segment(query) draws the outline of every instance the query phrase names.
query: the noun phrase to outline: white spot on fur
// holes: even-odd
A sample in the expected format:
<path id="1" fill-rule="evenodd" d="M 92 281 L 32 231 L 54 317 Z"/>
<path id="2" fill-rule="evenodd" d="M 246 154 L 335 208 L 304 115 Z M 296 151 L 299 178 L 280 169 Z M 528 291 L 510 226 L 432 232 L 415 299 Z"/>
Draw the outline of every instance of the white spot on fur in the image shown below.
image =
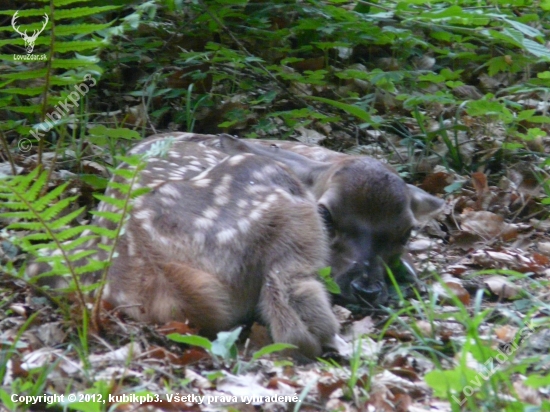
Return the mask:
<path id="1" fill-rule="evenodd" d="M 237 225 L 239 229 L 242 233 L 247 233 L 250 228 L 251 224 L 251 221 L 247 218 L 242 218 L 238 220 Z"/>
<path id="2" fill-rule="evenodd" d="M 150 210 L 146 209 L 142 209 L 134 213 L 134 217 L 137 219 L 142 220 L 148 220 L 152 219 L 153 215 L 153 212 Z"/>
<path id="3" fill-rule="evenodd" d="M 151 238 L 156 238 L 158 234 L 157 233 L 155 229 L 153 227 L 150 220 L 146 219 L 141 223 L 141 227 L 146 231 L 148 232 Z"/>
<path id="4" fill-rule="evenodd" d="M 204 171 L 198 175 L 192 178 L 191 181 L 195 181 L 200 180 L 204 178 L 208 175 L 209 171 L 210 170 L 206 170 Z"/>
<path id="5" fill-rule="evenodd" d="M 238 154 L 240 155 L 235 155 L 230 158 L 228 162 L 231 166 L 235 166 L 241 163 L 245 158 L 246 157 L 242 154 Z"/>
<path id="6" fill-rule="evenodd" d="M 264 174 L 264 175 L 269 176 L 274 175 L 279 173 L 279 171 L 276 166 L 270 165 L 266 165 L 262 170 Z"/>
<path id="7" fill-rule="evenodd" d="M 210 156 L 206 156 L 206 158 L 205 159 L 210 166 L 216 165 L 218 163 L 218 159 L 214 157 Z"/>
<path id="8" fill-rule="evenodd" d="M 195 187 L 208 187 L 210 184 L 212 179 L 204 178 L 203 179 L 197 180 L 193 183 Z"/>
<path id="9" fill-rule="evenodd" d="M 144 198 L 143 197 L 142 195 L 134 200 L 133 205 L 134 210 L 139 209 L 140 209 L 143 203 Z"/>
<path id="10" fill-rule="evenodd" d="M 261 180 L 263 179 L 265 175 L 263 171 L 257 170 L 256 170 L 252 173 L 252 177 L 257 180 Z"/>
<path id="11" fill-rule="evenodd" d="M 239 199 L 237 202 L 237 206 L 242 209 L 248 208 L 249 206 L 249 202 L 245 199 Z"/>
<path id="12" fill-rule="evenodd" d="M 156 241 L 160 242 L 163 246 L 170 247 L 172 244 L 172 240 L 166 237 L 161 235 L 157 235 L 157 237 L 155 237 L 155 241 Z"/>
<path id="13" fill-rule="evenodd" d="M 199 167 L 203 166 L 202 163 L 197 160 L 194 160 L 189 163 L 191 165 L 199 166 Z"/>
<path id="14" fill-rule="evenodd" d="M 205 242 L 205 237 L 204 233 L 203 233 L 199 231 L 195 232 L 193 236 L 193 240 L 196 244 L 201 245 L 203 245 Z"/>
<path id="15" fill-rule="evenodd" d="M 217 241 L 221 244 L 228 243 L 234 239 L 238 234 L 237 230 L 233 228 L 229 228 L 221 231 L 216 234 Z"/>
<path id="16" fill-rule="evenodd" d="M 165 197 L 161 197 L 161 201 L 165 206 L 172 207 L 176 205 L 176 201 L 172 198 Z"/>
<path id="17" fill-rule="evenodd" d="M 278 189 L 275 189 L 275 193 L 293 202 L 293 203 L 297 200 L 291 194 L 284 190 L 280 188 L 276 188 Z"/>
<path id="18" fill-rule="evenodd" d="M 194 226 L 199 229 L 207 229 L 211 228 L 214 224 L 214 220 L 204 217 L 199 217 L 201 218 L 197 218 L 194 223 Z"/>
<path id="19" fill-rule="evenodd" d="M 127 234 L 128 256 L 134 256 L 136 255 L 136 251 L 134 239 L 133 235 L 131 231 L 128 231 Z"/>
<path id="20" fill-rule="evenodd" d="M 250 220 L 254 220 L 256 221 L 261 219 L 262 215 L 262 211 L 259 209 L 255 209 L 249 214 L 249 218 Z"/>
<path id="21" fill-rule="evenodd" d="M 212 219 L 214 219 L 218 217 L 220 212 L 220 210 L 216 208 L 212 207 L 209 207 L 203 211 L 202 215 L 207 218 Z"/>
<path id="22" fill-rule="evenodd" d="M 270 187 L 263 185 L 259 185 L 255 184 L 247 187 L 247 192 L 251 194 L 257 194 L 259 193 L 270 192 L 274 190 Z"/>
<path id="23" fill-rule="evenodd" d="M 227 174 L 222 177 L 221 182 L 212 192 L 216 195 L 220 195 L 228 193 L 229 191 L 232 179 L 232 175 Z"/>
<path id="24" fill-rule="evenodd" d="M 167 196 L 171 196 L 174 199 L 178 199 L 181 197 L 179 192 L 176 188 L 171 185 L 167 184 L 168 185 L 161 186 L 159 190 L 160 194 Z"/>
<path id="25" fill-rule="evenodd" d="M 228 195 L 218 195 L 215 199 L 214 201 L 216 205 L 222 206 L 228 204 L 230 200 Z"/>
<path id="26" fill-rule="evenodd" d="M 188 170 L 200 172 L 203 171 L 203 168 L 195 166 L 189 165 L 191 166 L 187 166 L 187 168 Z"/>
<path id="27" fill-rule="evenodd" d="M 109 296 L 111 292 L 110 284 L 108 283 L 106 283 L 103 289 L 103 296 L 104 298 Z"/>

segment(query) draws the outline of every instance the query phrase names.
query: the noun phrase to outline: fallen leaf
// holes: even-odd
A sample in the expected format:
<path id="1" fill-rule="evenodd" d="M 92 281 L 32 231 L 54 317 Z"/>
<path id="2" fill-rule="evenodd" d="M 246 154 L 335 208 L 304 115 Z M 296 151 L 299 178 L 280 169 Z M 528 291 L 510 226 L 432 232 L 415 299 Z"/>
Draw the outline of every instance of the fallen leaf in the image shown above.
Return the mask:
<path id="1" fill-rule="evenodd" d="M 175 363 L 179 365 L 188 365 L 210 357 L 210 356 L 206 351 L 201 348 L 190 348 L 185 350 L 183 354 Z"/>
<path id="2" fill-rule="evenodd" d="M 268 345 L 273 343 L 271 338 L 269 332 L 265 326 L 258 323 L 254 322 L 251 328 L 251 330 L 248 338 L 249 342 L 248 347 L 250 351 L 258 350 Z"/>
<path id="3" fill-rule="evenodd" d="M 454 264 L 456 265 L 451 265 L 447 267 L 447 271 L 451 274 L 455 276 L 459 276 L 465 273 L 468 269 L 468 267 L 464 265 L 458 264 Z"/>
<path id="4" fill-rule="evenodd" d="M 453 282 L 446 283 L 447 286 L 464 305 L 468 306 L 470 303 L 470 295 L 466 289 L 460 284 L 454 282 Z"/>
<path id="5" fill-rule="evenodd" d="M 440 295 L 443 303 L 453 304 L 449 291 L 455 296 L 465 305 L 470 305 L 470 296 L 467 290 L 462 286 L 462 280 L 454 277 L 449 274 L 444 274 L 441 279 L 445 287 L 444 287 L 439 283 L 433 283 L 433 291 Z"/>
<path id="6" fill-rule="evenodd" d="M 88 359 L 90 363 L 113 362 L 126 362 L 130 360 L 135 359 L 141 355 L 142 351 L 141 346 L 137 343 L 129 343 L 115 350 L 110 351 L 103 354 L 91 354 Z"/>
<path id="7" fill-rule="evenodd" d="M 341 388 L 345 385 L 345 381 L 342 379 L 332 380 L 334 379 L 326 379 L 320 378 L 317 384 L 317 389 L 322 400 L 328 399 L 335 390 Z"/>
<path id="8" fill-rule="evenodd" d="M 518 380 L 513 383 L 513 387 L 518 395 L 519 400 L 534 405 L 541 405 L 542 400 L 539 392 L 535 389 L 524 385 L 522 381 Z"/>
<path id="9" fill-rule="evenodd" d="M 508 325 L 503 325 L 496 328 L 495 329 L 495 333 L 498 339 L 507 342 L 511 342 L 515 337 L 518 330 L 518 328 Z"/>
<path id="10" fill-rule="evenodd" d="M 484 280 L 484 282 L 492 293 L 504 299 L 512 299 L 518 296 L 519 290 L 516 286 L 503 277 L 498 275 L 496 275 Z"/>
<path id="11" fill-rule="evenodd" d="M 491 193 L 488 186 L 487 177 L 483 172 L 476 172 L 472 174 L 472 183 L 476 192 L 476 196 L 477 198 L 476 203 L 476 207 L 478 210 L 482 210 L 486 209 L 491 199 L 490 198 Z"/>
<path id="12" fill-rule="evenodd" d="M 499 237 L 505 240 L 510 240 L 517 237 L 517 225 L 506 223 L 503 217 L 487 211 L 465 211 L 460 216 L 462 230 L 479 236 L 485 239 L 490 239 Z"/>
<path id="13" fill-rule="evenodd" d="M 374 328 L 374 323 L 371 316 L 367 316 L 362 319 L 354 322 L 353 321 L 352 328 L 352 332 L 354 336 L 360 336 L 364 334 L 368 334 L 373 332 Z"/>
<path id="14" fill-rule="evenodd" d="M 508 249 L 503 251 L 489 250 L 480 250 L 472 253 L 471 257 L 472 263 L 479 265 L 485 268 L 501 268 L 514 270 L 522 273 L 533 272 L 538 274 L 542 273 L 547 269 L 547 265 L 540 265 L 535 258 L 528 257 L 525 251 L 518 249 Z M 544 257 L 536 257 L 540 261 L 545 262 Z"/>
<path id="15" fill-rule="evenodd" d="M 419 330 L 424 336 L 429 337 L 433 336 L 434 330 L 433 332 L 432 324 L 428 322 L 423 320 L 420 320 L 416 322 L 416 326 L 417 326 Z"/>
<path id="16" fill-rule="evenodd" d="M 188 334 L 196 334 L 198 330 L 188 327 L 190 326 L 186 323 L 175 321 L 170 321 L 164 325 L 157 328 L 157 332 L 161 334 L 166 335 L 173 333 L 178 333 L 183 335 Z"/>
<path id="17" fill-rule="evenodd" d="M 444 193 L 444 188 L 451 184 L 454 180 L 451 174 L 443 172 L 435 172 L 427 175 L 419 186 L 422 189 L 432 194 L 437 194 Z"/>

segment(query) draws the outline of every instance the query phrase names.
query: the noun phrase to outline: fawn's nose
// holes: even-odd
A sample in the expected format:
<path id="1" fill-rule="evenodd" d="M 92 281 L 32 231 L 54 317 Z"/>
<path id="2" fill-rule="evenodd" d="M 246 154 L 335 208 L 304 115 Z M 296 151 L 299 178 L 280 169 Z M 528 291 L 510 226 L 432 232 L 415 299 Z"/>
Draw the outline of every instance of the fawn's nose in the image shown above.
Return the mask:
<path id="1" fill-rule="evenodd" d="M 359 278 L 352 281 L 351 286 L 354 294 L 358 299 L 367 303 L 375 304 L 382 297 L 384 290 L 384 286 L 382 281 L 376 281 L 372 282 L 367 279 L 363 278 Z"/>

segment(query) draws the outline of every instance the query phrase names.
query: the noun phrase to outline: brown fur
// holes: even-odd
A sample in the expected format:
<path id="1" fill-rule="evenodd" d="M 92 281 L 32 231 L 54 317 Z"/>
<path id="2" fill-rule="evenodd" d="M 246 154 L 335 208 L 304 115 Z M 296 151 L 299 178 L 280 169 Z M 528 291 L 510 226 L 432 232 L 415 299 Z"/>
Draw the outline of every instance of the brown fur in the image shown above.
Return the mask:
<path id="1" fill-rule="evenodd" d="M 318 269 L 331 265 L 332 274 L 342 289 L 342 300 L 349 302 L 361 302 L 361 292 L 373 294 L 372 303 L 385 301 L 385 289 L 377 289 L 383 275 L 380 259 L 384 261 L 401 253 L 409 229 L 421 215 L 427 215 L 440 207 L 441 201 L 420 190 L 408 186 L 385 166 L 371 158 L 348 156 L 324 149 L 286 142 L 246 142 L 224 135 L 220 136 L 174 133 L 154 136 L 137 145 L 131 154 L 149 154 L 146 168 L 142 171 L 139 186 L 151 187 L 151 192 L 136 199 L 124 233 L 117 245 L 117 256 L 109 270 L 105 299 L 136 319 L 158 324 L 172 320 L 188 321 L 209 337 L 258 317 L 268 325 L 275 341 L 294 343 L 305 356 L 314 357 L 319 355 L 323 346 L 329 345 L 338 328 L 327 293 L 317 277 Z M 329 211 L 333 222 L 332 227 L 327 227 L 318 211 L 319 206 Z M 112 229 L 115 224 L 99 216 L 93 223 Z M 99 210 L 117 211 L 113 205 L 101 203 Z M 106 194 L 117 198 L 121 194 L 111 187 Z M 166 145 L 165 150 L 157 151 L 159 143 Z M 117 175 L 113 181 L 124 182 Z"/>

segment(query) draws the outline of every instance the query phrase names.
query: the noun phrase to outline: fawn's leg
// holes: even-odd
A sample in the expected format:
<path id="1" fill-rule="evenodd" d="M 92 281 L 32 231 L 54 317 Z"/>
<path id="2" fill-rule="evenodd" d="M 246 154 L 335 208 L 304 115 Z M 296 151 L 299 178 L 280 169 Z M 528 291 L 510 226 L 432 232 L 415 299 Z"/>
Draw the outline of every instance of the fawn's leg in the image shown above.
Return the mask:
<path id="1" fill-rule="evenodd" d="M 297 346 L 300 352 L 310 358 L 314 358 L 322 354 L 322 343 L 327 343 L 338 330 L 338 323 L 332 312 L 327 295 L 323 288 L 317 281 L 308 279 L 301 281 L 295 281 L 290 284 L 285 284 L 277 271 L 273 271 L 267 276 L 263 286 L 260 301 L 260 311 L 265 322 L 269 325 L 274 341 L 289 343 Z M 290 278 L 289 274 L 285 274 L 286 279 Z"/>

